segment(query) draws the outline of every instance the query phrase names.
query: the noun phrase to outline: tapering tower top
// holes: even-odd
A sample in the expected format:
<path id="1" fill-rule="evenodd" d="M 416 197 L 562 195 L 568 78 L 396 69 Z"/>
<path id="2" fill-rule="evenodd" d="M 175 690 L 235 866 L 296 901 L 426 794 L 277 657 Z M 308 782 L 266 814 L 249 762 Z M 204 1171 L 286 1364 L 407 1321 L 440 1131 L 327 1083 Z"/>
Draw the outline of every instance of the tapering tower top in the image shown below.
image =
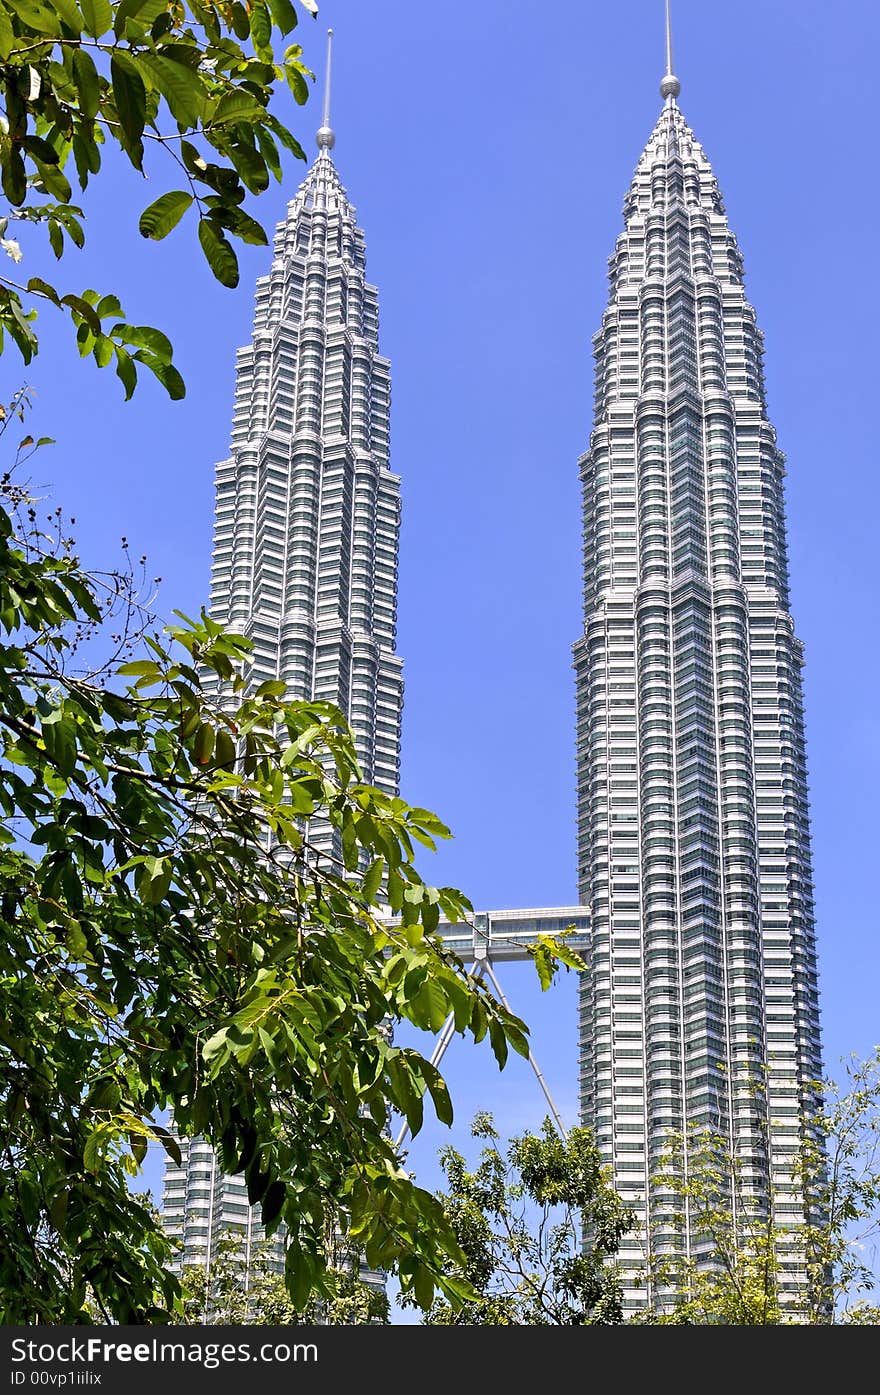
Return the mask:
<path id="1" fill-rule="evenodd" d="M 673 74 L 672 51 L 672 40 L 670 6 L 670 0 L 666 0 L 666 71 L 660 85 L 661 96 L 667 101 L 673 100 L 679 96 L 681 89 L 681 84 L 678 78 Z"/>
<path id="2" fill-rule="evenodd" d="M 335 144 L 335 134 L 330 125 L 331 69 L 333 29 L 327 29 L 327 53 L 322 123 L 316 134 L 316 141 L 320 151 L 332 149 Z"/>

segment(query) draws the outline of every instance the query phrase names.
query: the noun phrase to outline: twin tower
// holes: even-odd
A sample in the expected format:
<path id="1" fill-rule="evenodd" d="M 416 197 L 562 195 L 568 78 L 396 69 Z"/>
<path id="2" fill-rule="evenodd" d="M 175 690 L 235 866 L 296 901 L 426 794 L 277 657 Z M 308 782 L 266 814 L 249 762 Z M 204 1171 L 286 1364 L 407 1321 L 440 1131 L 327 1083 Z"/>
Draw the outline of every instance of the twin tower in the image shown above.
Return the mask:
<path id="1" fill-rule="evenodd" d="M 817 1106 L 813 1084 L 822 1074 L 799 644 L 790 618 L 783 493 L 784 462 L 766 412 L 760 332 L 744 291 L 742 259 L 709 162 L 682 115 L 670 61 L 661 89 L 663 106 L 625 198 L 623 228 L 611 258 L 609 301 L 593 343 L 596 373 L 593 432 L 582 459 L 584 630 L 574 647 L 577 695 L 578 869 L 585 959 L 580 998 L 582 1121 L 592 1127 L 621 1195 L 641 1222 L 621 1253 L 630 1311 L 645 1303 L 645 1291 L 631 1282 L 648 1248 L 713 1263 L 700 1238 L 675 1220 L 672 1197 L 653 1181 L 669 1136 L 695 1123 L 719 1129 L 742 1162 L 744 1184 L 791 1235 L 781 1254 L 782 1296 L 795 1308 L 806 1279 L 797 1236 L 804 1212 L 793 1171 L 799 1143 Z M 378 292 L 366 281 L 364 236 L 332 160 L 333 134 L 326 109 L 317 158 L 277 230 L 271 270 L 258 281 L 253 340 L 239 351 L 231 455 L 217 467 L 211 613 L 254 641 L 253 682 L 282 678 L 292 699 L 329 699 L 348 713 L 367 780 L 392 793 L 398 787 L 403 686 L 395 635 L 400 494 L 389 460 L 390 363 L 378 351 Z M 220 1176 L 208 1145 L 192 1141 L 165 1177 L 165 1226 L 184 1241 L 183 1262 L 205 1261 L 220 1233 L 235 1228 L 249 1247 L 259 1229 L 239 1179 Z"/>

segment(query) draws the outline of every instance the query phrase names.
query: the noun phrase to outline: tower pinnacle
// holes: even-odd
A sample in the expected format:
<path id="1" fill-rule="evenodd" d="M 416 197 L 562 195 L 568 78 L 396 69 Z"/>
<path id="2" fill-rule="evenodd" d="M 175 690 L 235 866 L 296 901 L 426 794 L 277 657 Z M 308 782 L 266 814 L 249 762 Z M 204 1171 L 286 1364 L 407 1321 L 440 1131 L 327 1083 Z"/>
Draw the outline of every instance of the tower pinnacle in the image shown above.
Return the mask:
<path id="1" fill-rule="evenodd" d="M 327 52 L 322 123 L 316 134 L 316 140 L 319 150 L 331 150 L 335 144 L 335 134 L 330 125 L 331 69 L 333 29 L 327 29 Z"/>
<path id="2" fill-rule="evenodd" d="M 666 0 L 666 71 L 660 85 L 661 96 L 666 100 L 678 98 L 681 90 L 681 84 L 678 78 L 673 74 L 672 57 L 672 42 L 670 4 L 670 0 Z"/>

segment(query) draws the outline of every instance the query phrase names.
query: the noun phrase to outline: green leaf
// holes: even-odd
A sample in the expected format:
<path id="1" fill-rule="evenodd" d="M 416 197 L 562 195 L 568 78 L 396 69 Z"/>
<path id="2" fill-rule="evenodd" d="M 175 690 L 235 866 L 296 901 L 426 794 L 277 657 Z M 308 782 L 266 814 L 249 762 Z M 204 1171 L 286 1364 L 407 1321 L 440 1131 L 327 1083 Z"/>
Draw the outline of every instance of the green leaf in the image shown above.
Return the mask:
<path id="1" fill-rule="evenodd" d="M 17 147 L 10 147 L 7 151 L 2 161 L 2 172 L 0 176 L 3 192 L 13 205 L 18 206 L 24 201 L 27 190 L 27 178 L 24 163 Z"/>
<path id="2" fill-rule="evenodd" d="M 57 12 L 64 24 L 74 37 L 79 37 L 84 26 L 82 14 L 74 0 L 53 0 L 52 8 Z M 81 52 L 78 48 L 74 53 Z"/>
<path id="3" fill-rule="evenodd" d="M 500 1023 L 494 1018 L 490 1018 L 488 1024 L 490 1041 L 493 1052 L 500 1068 L 504 1067 L 508 1058 L 508 1042 Z"/>
<path id="4" fill-rule="evenodd" d="M 306 82 L 298 56 L 286 57 L 283 67 L 288 86 L 294 98 L 298 105 L 303 105 L 307 102 L 309 95 L 309 88 Z"/>
<path id="5" fill-rule="evenodd" d="M 83 1154 L 83 1164 L 86 1171 L 96 1174 L 100 1169 L 100 1160 L 99 1153 L 101 1138 L 100 1133 L 96 1131 L 90 1134 L 86 1142 Z"/>
<path id="6" fill-rule="evenodd" d="M 148 858 L 143 865 L 143 870 L 138 882 L 138 893 L 142 902 L 146 905 L 159 905 L 164 899 L 170 886 L 173 872 L 173 867 L 169 858 Z"/>
<path id="7" fill-rule="evenodd" d="M 196 761 L 201 765 L 207 765 L 210 761 L 214 750 L 215 736 L 215 728 L 208 723 L 202 723 L 199 727 L 196 734 L 193 748 Z"/>
<path id="8" fill-rule="evenodd" d="M 7 7 L 15 12 L 20 21 L 33 33 L 42 36 L 49 36 L 56 37 L 60 35 L 60 23 L 58 17 L 52 9 L 39 3 L 38 0 L 7 0 Z"/>
<path id="9" fill-rule="evenodd" d="M 381 885 L 385 864 L 384 858 L 380 856 L 373 861 L 364 876 L 362 883 L 362 892 L 367 903 L 371 905 L 375 903 L 376 896 Z"/>
<path id="10" fill-rule="evenodd" d="M 539 978 L 542 991 L 546 991 L 552 984 L 554 976 L 554 969 L 549 947 L 544 944 L 538 943 L 533 946 L 531 950 Z"/>
<path id="11" fill-rule="evenodd" d="M 257 194 L 265 191 L 269 184 L 269 175 L 264 158 L 255 148 L 242 138 L 234 142 L 228 152 L 229 157 L 242 180 L 250 192 Z"/>
<path id="12" fill-rule="evenodd" d="M 202 1050 L 202 1056 L 206 1063 L 217 1057 L 226 1050 L 228 1041 L 228 1030 L 224 1027 L 216 1032 L 206 1041 Z"/>
<path id="13" fill-rule="evenodd" d="M 116 341 L 135 348 L 143 348 L 156 357 L 167 362 L 171 361 L 173 350 L 169 339 L 160 331 L 152 327 L 128 325 L 123 322 L 113 326 L 109 333 Z"/>
<path id="14" fill-rule="evenodd" d="M 146 208 L 141 214 L 138 226 L 142 236 L 156 240 L 161 240 L 174 228 L 193 203 L 193 195 L 184 191 L 173 191 L 162 195 Z"/>
<path id="15" fill-rule="evenodd" d="M 123 314 L 122 308 L 116 295 L 108 294 L 101 297 L 95 305 L 95 311 L 100 320 L 102 320 L 112 315 L 118 316 Z"/>
<path id="16" fill-rule="evenodd" d="M 254 698 L 258 700 L 265 697 L 276 698 L 284 698 L 287 690 L 287 685 L 285 681 L 281 680 L 266 680 L 257 687 L 254 693 Z"/>
<path id="17" fill-rule="evenodd" d="M 152 660 L 138 660 L 120 666 L 117 670 L 118 675 L 125 676 L 150 677 L 158 680 L 162 674 L 158 664 Z"/>
<path id="18" fill-rule="evenodd" d="M 33 135 L 27 135 L 21 138 L 21 147 L 36 160 L 49 165 L 57 165 L 59 160 L 58 152 L 46 139 Z"/>
<path id="19" fill-rule="evenodd" d="M 114 358 L 114 346 L 111 340 L 105 334 L 100 334 L 96 339 L 94 344 L 93 355 L 98 366 L 102 368 L 107 366 Z"/>
<path id="20" fill-rule="evenodd" d="M 158 1137 L 166 1153 L 178 1167 L 182 1165 L 182 1156 L 179 1144 L 174 1135 L 162 1127 L 155 1125 L 154 1130 Z"/>
<path id="21" fill-rule="evenodd" d="M 97 144 L 91 137 L 86 135 L 81 124 L 73 133 L 72 142 L 75 163 L 81 188 L 85 188 L 88 183 L 89 175 L 99 172 L 101 161 Z"/>
<path id="22" fill-rule="evenodd" d="M 504 1029 L 508 1042 L 519 1055 L 528 1060 L 530 1053 L 530 1047 L 528 1037 L 524 1029 L 525 1024 L 519 1023 L 518 1019 L 507 1018 L 504 1025 Z"/>
<path id="23" fill-rule="evenodd" d="M 250 25 L 247 12 L 239 0 L 233 0 L 231 7 L 231 21 L 234 33 L 241 41 L 250 38 Z"/>
<path id="24" fill-rule="evenodd" d="M 413 1268 L 413 1282 L 412 1286 L 418 1305 L 423 1309 L 427 1309 L 432 1305 L 434 1294 L 434 1277 L 430 1270 L 423 1263 L 414 1263 Z"/>
<path id="25" fill-rule="evenodd" d="M 112 28 L 113 17 L 111 5 L 108 0 L 79 0 L 86 32 L 96 39 L 100 38 Z"/>
<path id="26" fill-rule="evenodd" d="M 437 1285 L 456 1311 L 462 1303 L 478 1301 L 480 1297 L 479 1292 L 465 1279 L 454 1276 L 446 1276 L 437 1274 Z"/>
<path id="27" fill-rule="evenodd" d="M 84 116 L 90 119 L 94 118 L 98 112 L 100 101 L 100 87 L 98 73 L 92 58 L 84 49 L 76 48 L 73 52 L 72 61 L 73 73 L 81 110 Z"/>
<path id="28" fill-rule="evenodd" d="M 273 20 L 283 35 L 287 34 L 297 27 L 298 19 L 294 6 L 287 0 L 269 0 L 269 6 Z"/>
<path id="29" fill-rule="evenodd" d="M 168 9 L 168 0 L 123 0 L 117 5 L 114 23 L 114 31 L 118 39 L 125 34 L 125 27 L 127 19 L 136 19 L 138 23 L 145 28 L 149 27 L 160 14 Z"/>
<path id="30" fill-rule="evenodd" d="M 132 395 L 137 383 L 137 371 L 131 356 L 121 347 L 115 345 L 116 373 L 125 388 L 125 400 L 129 400 Z"/>
<path id="31" fill-rule="evenodd" d="M 78 960 L 83 958 L 88 951 L 88 942 L 79 922 L 72 918 L 67 925 L 65 937 L 65 945 L 72 957 Z"/>
<path id="32" fill-rule="evenodd" d="M 271 1226 L 273 1222 L 277 1221 L 285 1204 L 286 1188 L 284 1182 L 272 1182 L 266 1190 L 265 1196 L 262 1200 L 262 1222 L 266 1226 Z"/>
<path id="33" fill-rule="evenodd" d="M 271 54 L 271 40 L 272 24 L 268 7 L 264 0 L 250 0 L 249 8 L 250 12 L 250 32 L 255 50 L 260 57 L 266 57 Z"/>
<path id="34" fill-rule="evenodd" d="M 215 746 L 215 764 L 226 769 L 232 770 L 235 764 L 236 756 L 236 747 L 232 736 L 224 727 L 217 730 Z"/>
<path id="35" fill-rule="evenodd" d="M 92 305 L 83 297 L 72 294 L 65 295 L 62 299 L 61 304 L 69 307 L 73 313 L 73 317 L 76 323 L 82 321 L 95 336 L 101 333 L 101 324 Z"/>
<path id="36" fill-rule="evenodd" d="M 66 177 L 56 165 L 44 163 L 37 155 L 31 155 L 38 167 L 38 182 L 36 187 L 42 187 L 62 203 L 70 202 L 72 192 L 70 184 Z"/>
<path id="37" fill-rule="evenodd" d="M 552 956 L 568 968 L 581 972 L 587 972 L 587 966 L 581 955 L 570 946 L 566 942 L 562 935 L 557 936 L 540 936 L 539 940 L 546 942 Z"/>
<path id="38" fill-rule="evenodd" d="M 452 1126 L 454 1115 L 453 1106 L 445 1080 L 435 1066 L 427 1060 L 423 1060 L 420 1068 L 422 1076 L 431 1095 L 437 1117 L 440 1122 Z"/>
<path id="39" fill-rule="evenodd" d="M 265 231 L 259 223 L 239 208 L 214 208 L 211 212 L 211 218 L 246 243 L 252 245 L 267 245 L 268 241 Z"/>
<path id="40" fill-rule="evenodd" d="M 60 774 L 66 779 L 73 774 L 77 761 L 76 731 L 73 722 L 53 714 L 54 719 L 47 720 L 42 725 L 41 732 L 47 755 Z"/>
<path id="41" fill-rule="evenodd" d="M 49 299 L 60 308 L 61 302 L 57 292 L 54 287 L 37 277 L 31 277 L 26 285 L 29 292 L 42 295 Z"/>
<path id="42" fill-rule="evenodd" d="M 159 54 L 142 54 L 139 60 L 151 83 L 165 99 L 174 118 L 184 126 L 192 128 L 198 124 L 205 106 L 205 90 L 200 75 L 184 64 L 174 61 Z"/>
<path id="43" fill-rule="evenodd" d="M 172 365 L 144 351 L 139 351 L 133 355 L 134 359 L 145 364 L 156 377 L 165 389 L 172 400 L 179 400 L 185 397 L 186 393 L 185 383 L 177 369 Z"/>
<path id="44" fill-rule="evenodd" d="M 206 121 L 206 125 L 214 126 L 232 122 L 255 122 L 261 120 L 266 110 L 253 95 L 240 89 L 232 89 L 222 95 L 214 112 Z"/>
<path id="45" fill-rule="evenodd" d="M 261 123 L 253 127 L 260 152 L 267 166 L 276 179 L 280 182 L 283 176 L 278 149 L 273 138 Z"/>
<path id="46" fill-rule="evenodd" d="M 71 209 L 60 207 L 54 211 L 55 217 L 60 221 L 68 235 L 78 248 L 83 248 L 85 239 L 82 228 Z"/>
<path id="47" fill-rule="evenodd" d="M 438 1033 L 443 1027 L 449 1011 L 449 1004 L 445 994 L 439 984 L 431 978 L 427 978 L 414 996 L 411 1005 L 413 1012 L 425 1017 L 431 1030 Z"/>
<path id="48" fill-rule="evenodd" d="M 120 1104 L 122 1092 L 117 1081 L 111 1078 L 106 1078 L 97 1082 L 90 1092 L 87 1101 L 87 1105 L 96 1110 L 115 1110 Z"/>
<path id="49" fill-rule="evenodd" d="M 131 59 L 117 51 L 111 57 L 111 76 L 114 99 L 121 124 L 126 137 L 133 145 L 138 142 L 143 132 L 146 116 L 146 92 L 142 77 Z"/>
<path id="50" fill-rule="evenodd" d="M 223 285 L 233 288 L 237 286 L 239 278 L 239 272 L 237 260 L 234 250 L 219 228 L 210 219 L 202 218 L 198 226 L 200 243 L 214 275 Z"/>

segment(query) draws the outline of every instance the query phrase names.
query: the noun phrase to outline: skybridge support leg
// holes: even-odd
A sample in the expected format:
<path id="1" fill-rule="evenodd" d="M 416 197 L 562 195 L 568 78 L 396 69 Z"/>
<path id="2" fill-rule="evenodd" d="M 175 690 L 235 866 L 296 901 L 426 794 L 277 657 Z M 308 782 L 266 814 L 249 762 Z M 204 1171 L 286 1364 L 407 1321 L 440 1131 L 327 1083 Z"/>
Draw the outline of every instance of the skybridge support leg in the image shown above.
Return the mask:
<path id="1" fill-rule="evenodd" d="M 531 1050 L 528 1057 L 529 1062 L 548 1103 L 561 1138 L 567 1140 L 568 1134 L 543 1075 Z M 511 1011 L 510 1006 L 488 957 L 484 961 L 485 971 L 499 999 L 507 1010 Z"/>
<path id="2" fill-rule="evenodd" d="M 485 972 L 498 998 L 505 1008 L 511 1012 L 510 1005 L 495 973 L 488 955 L 484 947 L 478 947 L 476 951 L 476 962 L 472 977 L 478 977 Z M 567 1141 L 568 1133 L 545 1080 L 532 1051 L 530 1049 L 528 1060 L 549 1106 L 554 1121 L 561 1138 Z M 450 1013 L 439 1035 L 430 1059 L 432 1065 L 439 1066 L 454 1034 L 454 1014 Z M 409 1124 L 404 1120 L 395 1143 L 395 1148 L 399 1150 L 409 1134 Z"/>

